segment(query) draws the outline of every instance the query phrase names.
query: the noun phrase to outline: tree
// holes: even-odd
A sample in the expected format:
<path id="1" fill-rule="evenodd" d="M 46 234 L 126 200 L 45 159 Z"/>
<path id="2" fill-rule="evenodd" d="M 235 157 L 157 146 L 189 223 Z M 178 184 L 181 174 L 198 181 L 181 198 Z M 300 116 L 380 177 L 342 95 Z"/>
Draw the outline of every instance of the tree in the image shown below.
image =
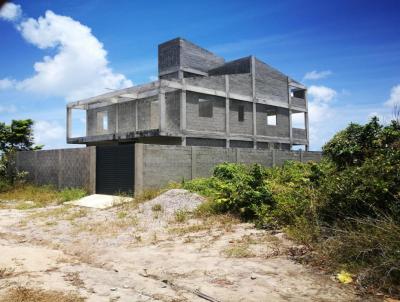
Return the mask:
<path id="1" fill-rule="evenodd" d="M 34 122 L 30 119 L 25 120 L 13 120 L 9 126 L 0 121 L 0 184 L 3 182 L 10 183 L 14 183 L 19 176 L 15 163 L 15 151 L 38 150 L 44 146 L 34 144 L 33 127 Z"/>
<path id="2" fill-rule="evenodd" d="M 25 120 L 12 120 L 10 125 L 0 122 L 0 153 L 6 154 L 10 152 L 16 151 L 37 150 L 42 148 L 44 146 L 38 145 L 34 145 L 33 129 L 32 129 L 34 122 L 30 118 Z"/>

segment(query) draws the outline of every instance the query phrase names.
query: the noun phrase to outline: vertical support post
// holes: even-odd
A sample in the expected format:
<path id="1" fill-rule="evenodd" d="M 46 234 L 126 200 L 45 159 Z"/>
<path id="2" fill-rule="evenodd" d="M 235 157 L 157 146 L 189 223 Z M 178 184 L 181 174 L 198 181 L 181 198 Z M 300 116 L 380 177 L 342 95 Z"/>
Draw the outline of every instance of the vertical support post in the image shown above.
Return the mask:
<path id="1" fill-rule="evenodd" d="M 225 90 L 226 94 L 225 105 L 225 124 L 226 144 L 226 148 L 229 148 L 230 146 L 230 139 L 229 141 L 230 133 L 230 98 L 229 75 L 225 75 Z"/>
<path id="2" fill-rule="evenodd" d="M 182 146 L 186 146 L 186 138 L 185 134 L 186 126 L 186 86 L 185 81 L 186 80 L 182 79 L 182 89 L 180 95 L 180 130 L 182 137 Z"/>
<path id="3" fill-rule="evenodd" d="M 57 149 L 58 157 L 57 172 L 58 176 L 57 183 L 57 188 L 60 189 L 61 189 L 62 179 L 62 177 L 64 173 L 64 171 L 62 171 L 62 151 L 60 148 L 58 151 Z"/>
<path id="4" fill-rule="evenodd" d="M 117 103 L 115 104 L 116 108 L 115 121 L 115 134 L 118 134 L 119 130 L 119 103 Z"/>
<path id="5" fill-rule="evenodd" d="M 89 193 L 94 194 L 96 193 L 96 147 L 94 146 L 88 147 L 89 149 L 89 182 L 88 187 Z"/>
<path id="6" fill-rule="evenodd" d="M 66 134 L 67 142 L 70 137 L 71 139 L 72 125 L 72 108 L 68 107 L 67 106 L 66 119 Z"/>
<path id="7" fill-rule="evenodd" d="M 292 121 L 292 101 L 290 89 L 289 84 L 289 79 L 287 76 L 288 92 L 288 103 L 289 125 L 289 133 L 290 147 L 290 151 L 292 148 L 293 142 L 293 138 Z"/>
<path id="8" fill-rule="evenodd" d="M 256 107 L 256 80 L 255 75 L 256 77 L 255 70 L 255 57 L 253 56 L 251 56 L 251 74 L 252 90 L 253 110 L 253 148 L 256 149 L 257 149 L 257 137 L 256 120 L 257 116 Z"/>
<path id="9" fill-rule="evenodd" d="M 135 152 L 135 157 L 134 186 L 134 192 L 135 196 L 136 196 L 142 192 L 144 188 L 143 186 L 144 168 L 144 144 L 140 143 L 136 143 L 134 144 Z"/>
<path id="10" fill-rule="evenodd" d="M 135 132 L 138 131 L 139 126 L 138 115 L 138 101 L 140 100 L 136 99 L 135 102 Z"/>
<path id="11" fill-rule="evenodd" d="M 276 151 L 274 148 L 272 151 L 272 167 L 275 167 L 276 165 Z"/>
<path id="12" fill-rule="evenodd" d="M 304 115 L 305 120 L 306 134 L 307 145 L 305 147 L 306 151 L 309 151 L 310 138 L 309 133 L 309 127 L 308 106 L 307 90 L 305 90 L 304 94 L 306 107 L 306 111 Z"/>
<path id="13" fill-rule="evenodd" d="M 194 179 L 196 176 L 196 148 L 195 146 L 191 146 L 191 179 Z"/>
<path id="14" fill-rule="evenodd" d="M 159 98 L 160 115 L 159 124 L 160 133 L 162 133 L 165 129 L 166 110 L 165 97 L 165 91 L 160 87 L 158 96 Z"/>

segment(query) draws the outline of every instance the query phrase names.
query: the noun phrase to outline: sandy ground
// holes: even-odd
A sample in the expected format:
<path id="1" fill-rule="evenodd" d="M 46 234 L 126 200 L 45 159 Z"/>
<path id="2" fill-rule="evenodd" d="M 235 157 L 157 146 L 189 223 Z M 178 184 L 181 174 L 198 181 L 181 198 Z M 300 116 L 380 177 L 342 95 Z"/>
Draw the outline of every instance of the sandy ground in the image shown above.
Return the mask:
<path id="1" fill-rule="evenodd" d="M 366 301 L 353 293 L 351 287 L 337 283 L 330 277 L 295 262 L 288 256 L 288 252 L 297 249 L 282 233 L 274 234 L 255 229 L 252 225 L 240 223 L 231 217 L 223 216 L 216 218 L 194 218 L 188 213 L 202 201 L 201 197 L 182 190 L 171 190 L 155 199 L 138 206 L 127 204 L 104 210 L 82 208 L 64 205 L 32 210 L 0 209 L 0 297 L 6 297 L 9 289 L 16 286 L 73 292 L 90 301 L 205 301 L 264 301 Z"/>

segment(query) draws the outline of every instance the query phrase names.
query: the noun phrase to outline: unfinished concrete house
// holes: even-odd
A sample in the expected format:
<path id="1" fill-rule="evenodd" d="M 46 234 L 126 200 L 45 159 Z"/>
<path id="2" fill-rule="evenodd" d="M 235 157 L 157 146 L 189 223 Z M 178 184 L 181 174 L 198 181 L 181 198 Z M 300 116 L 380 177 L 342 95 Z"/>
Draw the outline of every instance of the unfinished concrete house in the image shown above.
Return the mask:
<path id="1" fill-rule="evenodd" d="M 146 187 L 160 186 L 170 180 L 179 181 L 183 179 L 209 175 L 213 166 L 221 161 L 256 162 L 271 166 L 287 159 L 302 159 L 306 156 L 313 156 L 310 152 L 299 153 L 290 152 L 293 146 L 301 145 L 308 151 L 309 141 L 306 87 L 253 56 L 246 57 L 227 62 L 221 57 L 182 38 L 177 38 L 158 45 L 158 80 L 147 84 L 132 87 L 69 103 L 67 107 L 67 143 L 72 144 L 84 144 L 93 150 L 92 168 L 90 190 L 99 193 L 140 190 Z M 73 115 L 76 110 L 86 110 L 86 136 L 71 137 Z M 292 121 L 295 115 L 301 126 L 293 127 Z"/>

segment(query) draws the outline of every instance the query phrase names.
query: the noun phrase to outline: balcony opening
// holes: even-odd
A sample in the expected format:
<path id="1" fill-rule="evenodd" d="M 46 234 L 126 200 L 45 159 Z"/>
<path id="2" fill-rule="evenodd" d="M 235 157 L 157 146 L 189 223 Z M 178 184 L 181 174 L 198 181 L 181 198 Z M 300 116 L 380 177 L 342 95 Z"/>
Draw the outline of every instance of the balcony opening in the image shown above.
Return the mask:
<path id="1" fill-rule="evenodd" d="M 296 113 L 292 113 L 291 117 L 292 119 L 292 128 L 305 129 L 306 129 L 305 120 L 305 113 L 303 112 L 300 112 Z"/>
<path id="2" fill-rule="evenodd" d="M 244 105 L 239 105 L 238 108 L 238 120 L 239 122 L 243 122 L 244 120 Z"/>
<path id="3" fill-rule="evenodd" d="M 267 112 L 267 125 L 270 126 L 276 126 L 277 124 L 277 114 L 276 110 L 271 110 Z"/>
<path id="4" fill-rule="evenodd" d="M 305 99 L 306 95 L 306 90 L 304 89 L 291 88 L 290 93 L 291 97 L 293 97 L 301 99 Z"/>
<path id="5" fill-rule="evenodd" d="M 213 102 L 209 100 L 203 99 L 199 99 L 199 117 L 213 118 Z"/>

